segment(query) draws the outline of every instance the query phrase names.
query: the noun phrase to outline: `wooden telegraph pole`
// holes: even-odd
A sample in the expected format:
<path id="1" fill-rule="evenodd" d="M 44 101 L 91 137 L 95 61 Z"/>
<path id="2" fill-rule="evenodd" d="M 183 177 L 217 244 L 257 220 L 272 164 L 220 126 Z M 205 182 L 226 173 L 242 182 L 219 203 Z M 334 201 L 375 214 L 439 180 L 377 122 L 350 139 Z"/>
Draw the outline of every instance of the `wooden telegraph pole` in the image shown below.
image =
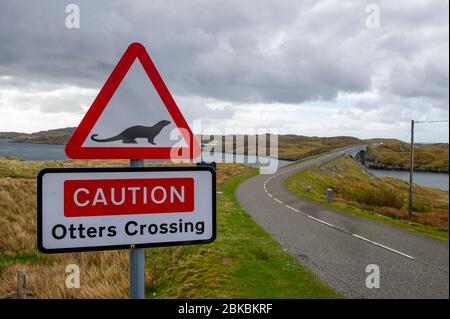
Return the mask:
<path id="1" fill-rule="evenodd" d="M 413 183 L 414 163 L 414 129 L 415 121 L 411 119 L 411 140 L 410 161 L 410 168 L 409 189 L 409 203 L 408 207 L 409 215 L 409 219 L 412 219 L 413 215 Z"/>

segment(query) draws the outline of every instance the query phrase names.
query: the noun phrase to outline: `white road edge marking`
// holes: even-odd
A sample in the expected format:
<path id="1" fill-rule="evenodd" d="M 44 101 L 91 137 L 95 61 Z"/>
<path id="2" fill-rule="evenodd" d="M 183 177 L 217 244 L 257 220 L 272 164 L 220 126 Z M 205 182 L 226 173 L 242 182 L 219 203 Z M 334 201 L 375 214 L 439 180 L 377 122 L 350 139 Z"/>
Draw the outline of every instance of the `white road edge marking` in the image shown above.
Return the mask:
<path id="1" fill-rule="evenodd" d="M 310 215 L 308 215 L 306 216 L 316 221 L 326 225 L 330 227 L 334 228 L 336 227 L 332 224 L 326 222 L 320 219 L 314 217 Z"/>
<path id="2" fill-rule="evenodd" d="M 386 246 L 379 243 L 375 242 L 363 237 L 356 234 L 352 234 L 352 236 L 353 236 L 367 242 L 371 243 L 375 245 L 383 248 L 398 254 L 410 259 L 415 259 L 415 258 L 411 256 L 396 250 Z"/>
<path id="3" fill-rule="evenodd" d="M 281 201 L 276 198 L 273 197 L 273 199 L 279 203 L 283 203 Z"/>
<path id="4" fill-rule="evenodd" d="M 300 212 L 300 211 L 288 205 L 285 205 L 286 207 L 298 213 Z"/>

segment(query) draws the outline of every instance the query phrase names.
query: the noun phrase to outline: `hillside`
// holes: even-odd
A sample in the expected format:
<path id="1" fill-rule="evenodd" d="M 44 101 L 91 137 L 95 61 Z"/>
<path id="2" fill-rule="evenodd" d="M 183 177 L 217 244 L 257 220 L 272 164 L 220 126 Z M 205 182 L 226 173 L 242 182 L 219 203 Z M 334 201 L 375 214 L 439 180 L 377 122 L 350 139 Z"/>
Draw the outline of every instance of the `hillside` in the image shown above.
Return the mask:
<path id="1" fill-rule="evenodd" d="M 279 157 L 285 159 L 295 160 L 321 153 L 329 151 L 334 149 L 361 143 L 361 140 L 356 138 L 347 136 L 327 137 L 310 137 L 294 135 L 279 135 Z"/>
<path id="2" fill-rule="evenodd" d="M 295 135 L 278 135 L 279 157 L 293 160 L 320 153 L 336 148 L 360 143 L 362 141 L 356 138 L 343 136 L 341 137 L 311 137 Z M 43 144 L 66 144 L 76 127 L 67 127 L 69 128 L 54 129 L 46 131 L 41 131 L 29 134 L 25 133 L 9 132 L 0 132 L 0 138 L 10 138 L 14 142 L 34 143 Z M 244 153 L 243 145 L 238 145 L 235 150 L 239 153 Z M 227 138 L 226 146 L 226 150 L 232 149 L 230 144 Z M 208 137 L 204 135 L 202 142 L 206 143 L 209 142 Z M 238 138 L 243 138 L 243 135 L 234 135 Z M 250 147 L 250 152 L 255 152 L 254 148 Z"/>
<path id="3" fill-rule="evenodd" d="M 367 158 L 368 167 L 374 168 L 395 169 L 404 170 L 409 169 L 410 162 L 409 155 L 410 149 L 409 144 L 395 139 L 384 139 L 380 138 L 364 140 L 348 136 L 326 137 L 312 137 L 296 135 L 278 135 L 278 157 L 281 159 L 292 160 L 296 160 L 342 147 L 363 143 L 369 143 Z M 417 144 L 415 148 L 415 166 L 417 170 L 428 171 L 445 172 L 449 172 L 449 144 Z M 46 144 L 66 144 L 75 129 L 74 127 L 63 128 L 37 132 L 29 134 L 25 133 L 9 132 L 0 132 L 0 138 L 9 138 L 14 142 Z M 235 144 L 229 136 L 221 138 L 225 141 L 224 150 L 229 153 L 233 152 L 234 147 L 236 153 L 244 153 L 248 151 L 251 155 L 256 153 L 256 144 L 244 147 L 243 135 L 236 135 L 234 136 L 242 142 Z M 202 143 L 209 143 L 209 136 L 203 136 Z M 256 140 L 254 135 L 252 140 Z"/>
<path id="4" fill-rule="evenodd" d="M 13 140 L 13 142 L 22 143 L 50 144 L 66 144 L 76 127 L 69 127 L 67 128 L 54 129 L 46 131 L 41 131 L 29 134 L 27 133 L 5 132 L 0 132 L 0 138 L 9 138 Z"/>
<path id="5" fill-rule="evenodd" d="M 278 135 L 278 158 L 286 160 L 296 160 L 317 154 L 325 152 L 338 148 L 361 143 L 359 139 L 352 137 L 341 136 L 337 137 L 311 137 L 296 135 Z M 248 142 L 244 142 L 244 135 L 235 135 L 235 142 L 230 134 L 225 137 L 222 137 L 222 145 L 226 146 L 221 150 L 231 154 L 235 148 L 235 153 L 243 153 L 256 154 L 256 145 L 257 143 L 255 135 L 251 135 Z M 211 141 L 208 136 L 203 136 L 202 143 L 208 143 Z M 261 155 L 275 156 L 273 154 L 266 154 L 262 153 Z"/>
<path id="6" fill-rule="evenodd" d="M 10 132 L 0 132 L 0 138 L 3 138 L 14 139 L 18 136 L 26 134 L 27 133 Z"/>
<path id="7" fill-rule="evenodd" d="M 366 142 L 368 142 L 367 165 L 373 168 L 381 168 L 407 170 L 410 166 L 410 144 L 394 139 L 371 139 Z M 449 143 L 440 143 L 438 144 L 416 144 L 414 149 L 415 151 L 415 169 L 419 171 L 424 171 L 449 172 Z"/>
<path id="8" fill-rule="evenodd" d="M 278 135 L 278 157 L 282 159 L 295 160 L 324 152 L 337 148 L 360 143 L 362 141 L 356 138 L 343 136 L 341 137 L 312 137 L 293 135 Z M 45 131 L 41 131 L 29 134 L 25 133 L 7 132 L 0 132 L 0 138 L 10 138 L 13 142 L 22 143 L 51 144 L 66 144 L 75 129 L 73 126 L 66 128 L 56 129 Z M 231 139 L 227 139 L 225 143 L 225 148 L 226 152 L 232 152 L 234 146 L 237 153 L 243 153 L 247 151 L 247 147 L 244 151 L 243 141 L 237 145 Z M 248 149 L 250 153 L 256 154 L 255 147 L 250 146 Z M 202 142 L 209 143 L 208 136 L 204 136 Z M 244 139 L 242 135 L 234 135 L 238 138 Z"/>

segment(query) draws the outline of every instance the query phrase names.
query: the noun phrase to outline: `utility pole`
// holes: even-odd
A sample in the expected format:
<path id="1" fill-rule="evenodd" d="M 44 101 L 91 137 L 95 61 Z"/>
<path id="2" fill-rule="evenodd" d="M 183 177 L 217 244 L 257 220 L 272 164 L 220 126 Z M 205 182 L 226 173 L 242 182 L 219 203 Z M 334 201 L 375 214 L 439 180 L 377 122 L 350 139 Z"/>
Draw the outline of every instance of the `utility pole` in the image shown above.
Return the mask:
<path id="1" fill-rule="evenodd" d="M 450 121 L 448 120 L 435 120 L 417 121 L 411 120 L 411 140 L 410 161 L 410 169 L 409 190 L 409 203 L 408 207 L 409 215 L 409 219 L 412 219 L 413 215 L 413 184 L 414 162 L 414 132 L 415 124 L 426 123 L 447 123 Z"/>
<path id="2" fill-rule="evenodd" d="M 408 208 L 409 212 L 409 219 L 412 219 L 413 215 L 413 183 L 414 163 L 414 129 L 415 121 L 411 119 L 411 140 L 410 161 L 410 168 L 409 189 L 409 204 Z"/>

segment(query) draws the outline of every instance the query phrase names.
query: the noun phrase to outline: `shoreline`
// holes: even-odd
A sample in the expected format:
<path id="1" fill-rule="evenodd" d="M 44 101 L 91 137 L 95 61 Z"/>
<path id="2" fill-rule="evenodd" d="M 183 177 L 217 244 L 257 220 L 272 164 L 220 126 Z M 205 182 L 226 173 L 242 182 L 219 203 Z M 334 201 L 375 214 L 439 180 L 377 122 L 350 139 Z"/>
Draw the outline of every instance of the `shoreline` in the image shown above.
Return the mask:
<path id="1" fill-rule="evenodd" d="M 376 163 L 367 162 L 365 166 L 369 169 L 377 170 L 398 171 L 408 172 L 410 169 L 409 167 L 385 165 Z M 427 168 L 415 167 L 413 172 L 433 173 L 440 174 L 444 174 L 448 175 L 449 173 L 449 169 L 447 168 Z"/>
<path id="2" fill-rule="evenodd" d="M 25 144 L 48 145 L 59 145 L 64 146 L 67 144 L 63 143 L 47 143 L 31 141 L 26 141 L 16 140 L 8 138 L 2 138 L 9 140 L 6 142 L 10 143 Z"/>
<path id="3" fill-rule="evenodd" d="M 399 171 L 409 171 L 409 167 L 388 165 L 367 161 L 365 167 L 368 169 L 378 170 Z M 63 146 L 67 144 L 61 143 L 47 143 L 32 141 L 17 141 L 12 138 L 4 137 L 0 138 L 2 139 L 6 139 L 8 143 L 26 144 L 43 145 L 48 145 Z M 416 172 L 443 174 L 449 175 L 449 168 L 427 168 L 417 167 L 413 170 Z M 287 161 L 294 162 L 302 159 L 295 159 L 288 157 L 281 157 L 283 156 L 277 158 L 278 160 L 283 161 Z M 245 152 L 234 152 L 229 154 L 246 156 Z"/>

